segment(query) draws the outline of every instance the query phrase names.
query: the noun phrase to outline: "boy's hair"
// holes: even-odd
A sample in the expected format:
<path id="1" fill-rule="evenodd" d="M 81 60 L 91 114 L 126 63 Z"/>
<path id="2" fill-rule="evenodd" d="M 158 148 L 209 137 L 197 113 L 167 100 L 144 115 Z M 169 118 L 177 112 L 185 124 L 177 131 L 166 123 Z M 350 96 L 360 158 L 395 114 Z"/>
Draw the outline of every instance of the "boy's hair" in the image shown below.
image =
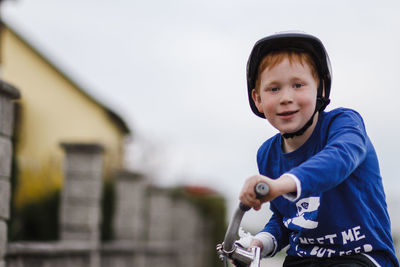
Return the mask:
<path id="1" fill-rule="evenodd" d="M 290 64 L 292 64 L 295 62 L 299 63 L 304 66 L 305 63 L 310 67 L 313 78 L 317 81 L 317 85 L 319 85 L 320 80 L 316 65 L 314 61 L 311 56 L 307 53 L 290 50 L 281 50 L 277 51 L 274 51 L 267 54 L 262 60 L 258 68 L 256 81 L 255 86 L 255 90 L 259 93 L 261 80 L 260 78 L 263 71 L 267 69 L 271 69 L 281 63 L 284 59 L 288 59 Z"/>

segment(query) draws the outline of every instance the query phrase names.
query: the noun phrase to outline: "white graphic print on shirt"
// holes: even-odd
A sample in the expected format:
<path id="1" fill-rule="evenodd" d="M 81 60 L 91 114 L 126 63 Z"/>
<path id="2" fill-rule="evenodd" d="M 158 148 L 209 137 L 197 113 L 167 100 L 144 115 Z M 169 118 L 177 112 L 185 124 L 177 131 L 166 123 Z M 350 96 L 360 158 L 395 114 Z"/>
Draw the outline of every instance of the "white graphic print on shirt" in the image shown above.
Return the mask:
<path id="1" fill-rule="evenodd" d="M 315 220 L 317 216 L 319 205 L 320 207 L 320 197 L 311 197 L 307 198 L 301 199 L 296 203 L 297 210 L 296 217 L 290 218 L 284 221 L 284 224 L 288 229 L 290 224 L 292 224 L 302 227 L 300 228 L 310 229 L 314 229 L 318 226 L 318 222 Z"/>

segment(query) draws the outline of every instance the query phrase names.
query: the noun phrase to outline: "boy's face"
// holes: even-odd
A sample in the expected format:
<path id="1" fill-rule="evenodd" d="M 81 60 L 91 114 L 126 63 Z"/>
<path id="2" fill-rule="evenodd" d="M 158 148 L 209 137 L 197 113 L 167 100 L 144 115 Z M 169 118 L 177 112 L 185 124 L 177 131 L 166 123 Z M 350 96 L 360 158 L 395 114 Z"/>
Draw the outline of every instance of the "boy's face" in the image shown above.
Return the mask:
<path id="1" fill-rule="evenodd" d="M 252 95 L 254 101 L 259 112 L 263 113 L 268 121 L 277 129 L 282 133 L 288 133 L 295 132 L 303 127 L 311 117 L 315 110 L 318 83 L 312 75 L 310 67 L 306 64 L 303 65 L 296 61 L 290 63 L 286 57 L 282 62 L 270 69 L 265 69 L 260 76 L 260 86 L 258 91 L 253 90 Z"/>

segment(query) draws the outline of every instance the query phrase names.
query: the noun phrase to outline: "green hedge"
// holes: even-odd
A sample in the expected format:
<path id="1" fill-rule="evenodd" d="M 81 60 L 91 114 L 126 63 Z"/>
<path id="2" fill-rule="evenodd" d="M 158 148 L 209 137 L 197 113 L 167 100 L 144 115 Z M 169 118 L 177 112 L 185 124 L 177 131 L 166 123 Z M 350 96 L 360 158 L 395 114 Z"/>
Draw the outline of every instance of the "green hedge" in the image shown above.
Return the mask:
<path id="1" fill-rule="evenodd" d="M 59 230 L 59 218 L 58 220 L 60 197 L 60 191 L 55 191 L 40 200 L 25 205 L 20 209 L 16 209 L 12 207 L 11 217 L 9 221 L 9 229 L 8 233 L 10 241 L 53 241 L 58 240 Z"/>
<path id="2" fill-rule="evenodd" d="M 11 217 L 8 223 L 8 239 L 11 241 L 52 241 L 59 240 L 59 217 L 60 195 L 60 191 L 58 190 L 37 201 L 26 204 L 21 209 L 16 209 L 14 205 L 11 205 Z M 102 213 L 101 238 L 103 241 L 112 239 L 112 219 L 114 211 L 114 185 L 113 181 L 109 179 L 104 183 L 103 190 L 103 195 L 101 205 Z"/>

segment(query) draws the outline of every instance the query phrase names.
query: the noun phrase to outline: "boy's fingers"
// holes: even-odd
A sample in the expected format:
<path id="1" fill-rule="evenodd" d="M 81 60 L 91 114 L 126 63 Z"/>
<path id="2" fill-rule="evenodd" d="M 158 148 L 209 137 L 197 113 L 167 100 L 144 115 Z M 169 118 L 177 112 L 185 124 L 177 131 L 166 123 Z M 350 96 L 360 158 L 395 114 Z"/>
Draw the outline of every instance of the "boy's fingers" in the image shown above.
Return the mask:
<path id="1" fill-rule="evenodd" d="M 261 205 L 260 200 L 257 199 L 253 196 L 249 195 L 245 195 L 243 199 L 244 204 L 247 204 L 253 207 L 257 205 Z"/>
<path id="2" fill-rule="evenodd" d="M 247 192 L 243 192 L 240 196 L 240 200 L 245 201 L 251 201 L 252 199 L 256 199 L 255 198 L 251 193 Z"/>
<path id="3" fill-rule="evenodd" d="M 247 206 L 253 206 L 251 199 L 251 198 L 245 196 L 241 198 L 240 201 Z"/>
<path id="4" fill-rule="evenodd" d="M 252 251 L 250 250 L 254 247 L 259 247 L 262 251 L 263 247 L 263 246 L 262 242 L 256 239 L 253 239 L 250 243 L 250 245 L 248 249 L 248 251 Z"/>
<path id="5" fill-rule="evenodd" d="M 262 200 L 256 199 L 256 194 L 254 191 L 254 189 L 257 183 L 264 180 L 259 177 L 259 174 L 255 176 L 249 177 L 246 181 L 244 186 L 242 189 L 239 199 L 242 203 L 250 207 L 252 207 L 256 210 L 260 210 L 262 202 L 265 202 Z"/>
<path id="6" fill-rule="evenodd" d="M 240 201 L 242 202 L 242 203 L 250 207 L 252 207 L 256 210 L 259 210 L 261 207 L 261 203 L 258 199 L 250 198 L 246 198 Z"/>

